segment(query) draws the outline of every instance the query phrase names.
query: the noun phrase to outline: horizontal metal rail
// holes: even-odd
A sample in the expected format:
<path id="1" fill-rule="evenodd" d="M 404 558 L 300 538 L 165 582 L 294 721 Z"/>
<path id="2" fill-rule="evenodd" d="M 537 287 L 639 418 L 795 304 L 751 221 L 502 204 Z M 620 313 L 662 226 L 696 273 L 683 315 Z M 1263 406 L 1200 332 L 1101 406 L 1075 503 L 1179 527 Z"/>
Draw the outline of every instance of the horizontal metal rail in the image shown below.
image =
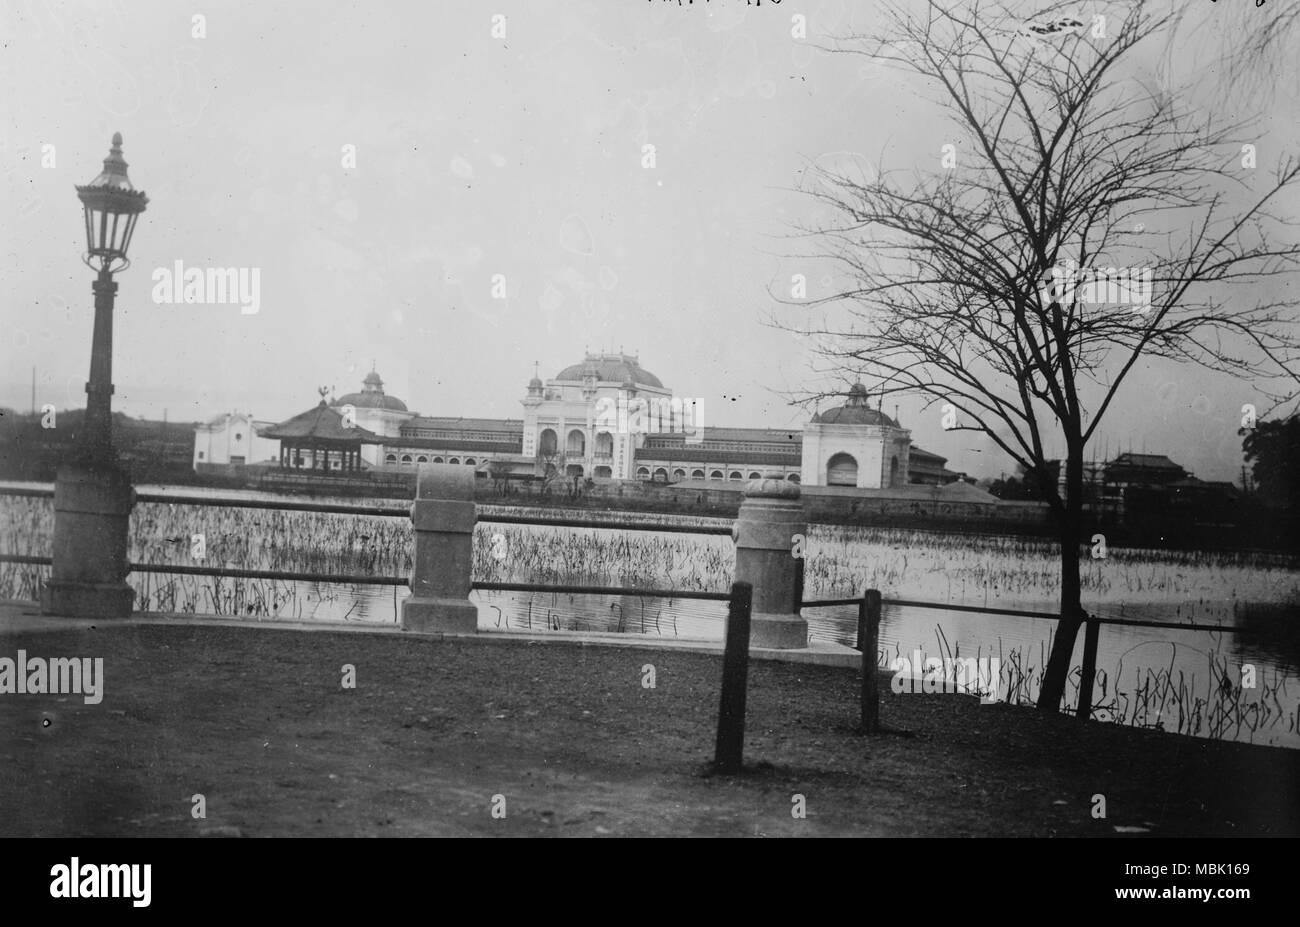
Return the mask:
<path id="1" fill-rule="evenodd" d="M 132 572 L 145 573 L 208 576 L 361 585 L 409 586 L 409 576 L 387 576 L 368 574 L 331 574 L 166 564 L 131 564 L 129 568 Z M 604 595 L 623 595 L 664 598 L 689 598 L 706 600 L 729 601 L 730 593 L 702 591 L 644 589 L 633 587 L 622 587 L 517 583 L 474 582 L 472 588 L 487 591 L 520 591 Z M 39 566 L 51 566 L 52 558 L 44 557 L 0 554 L 0 561 Z"/>
<path id="2" fill-rule="evenodd" d="M 957 605 L 909 600 L 882 599 L 882 605 L 937 609 L 953 611 L 1003 615 L 1015 617 L 1022 617 L 1051 620 L 1059 620 L 1059 613 L 1054 613 Z"/>
<path id="3" fill-rule="evenodd" d="M 142 503 L 225 507 L 410 518 L 410 507 L 370 506 L 340 503 L 323 503 L 221 498 L 215 497 L 172 495 L 155 493 L 137 493 L 136 501 Z M 629 522 L 605 519 L 550 518 L 479 512 L 477 522 L 562 527 L 579 527 L 601 529 L 730 536 L 733 529 L 729 526 L 699 526 Z M 54 492 L 48 489 L 0 488 L 0 495 L 43 498 L 53 498 Z"/>
<path id="4" fill-rule="evenodd" d="M 409 577 L 366 574 L 337 574 L 266 570 L 253 570 L 219 567 L 205 567 L 165 564 L 131 564 L 129 568 L 132 572 L 206 576 L 219 576 L 239 578 L 362 585 L 404 586 L 409 584 Z"/>
<path id="5" fill-rule="evenodd" d="M 52 498 L 54 495 L 54 489 L 32 488 L 20 488 L 16 487 L 12 488 L 0 487 L 0 496 L 28 497 L 33 498 Z"/>
<path id="6" fill-rule="evenodd" d="M 611 520 L 558 519 L 481 513 L 477 517 L 477 521 L 483 523 L 499 523 L 564 527 L 580 527 L 602 529 L 663 532 L 704 535 L 731 536 L 732 532 L 731 526 L 697 526 L 674 524 L 630 523 Z"/>
<path id="7" fill-rule="evenodd" d="M 619 587 L 572 585 L 554 585 L 521 583 L 473 582 L 470 587 L 477 590 L 492 591 L 515 591 L 602 595 L 623 595 L 643 597 L 672 598 L 684 598 L 719 601 L 729 601 L 731 597 L 730 592 L 690 591 L 674 590 L 644 589 L 633 587 Z"/>
<path id="8" fill-rule="evenodd" d="M 1101 625 L 1143 627 L 1170 630 L 1180 630 L 1242 634 L 1262 633 L 1265 629 L 1243 628 L 1236 626 L 1189 623 L 1170 623 L 1147 619 L 1127 619 L 1095 616 L 1090 619 Z M 1001 615 L 1059 621 L 1060 615 L 1056 613 L 1039 612 L 894 599 L 882 599 L 882 605 L 921 608 L 972 613 Z M 855 598 L 805 601 L 800 604 L 802 608 L 860 605 L 861 597 Z"/>
<path id="9" fill-rule="evenodd" d="M 41 557 L 24 555 L 8 554 L 0 554 L 0 563 L 12 563 L 28 565 L 51 566 L 53 561 L 51 557 Z"/>
<path id="10" fill-rule="evenodd" d="M 215 498 L 199 496 L 179 496 L 151 493 L 137 493 L 136 502 L 163 504 L 172 504 L 297 511 L 410 518 L 410 507 L 400 508 L 333 503 L 311 503 Z"/>
<path id="11" fill-rule="evenodd" d="M 1267 633 L 1266 629 L 1258 628 L 1243 628 L 1235 626 L 1188 623 L 1173 624 L 1150 620 L 1097 617 L 1095 621 L 1100 624 L 1107 625 L 1158 628 L 1163 629 L 1230 633 L 1246 635 L 1258 633 Z"/>
<path id="12" fill-rule="evenodd" d="M 410 518 L 409 506 L 401 508 L 359 505 L 339 503 L 315 503 L 198 496 L 174 495 L 155 493 L 137 493 L 136 502 L 156 504 L 174 504 L 296 511 L 397 517 Z M 32 488 L 0 488 L 0 496 L 11 496 L 37 498 L 53 498 L 54 489 Z"/>

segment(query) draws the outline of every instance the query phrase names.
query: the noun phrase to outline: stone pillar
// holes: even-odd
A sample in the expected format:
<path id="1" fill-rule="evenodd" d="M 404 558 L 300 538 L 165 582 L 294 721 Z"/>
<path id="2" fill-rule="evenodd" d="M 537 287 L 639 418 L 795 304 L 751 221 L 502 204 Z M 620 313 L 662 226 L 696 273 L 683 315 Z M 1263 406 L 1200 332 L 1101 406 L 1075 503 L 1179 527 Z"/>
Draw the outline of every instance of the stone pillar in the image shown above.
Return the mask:
<path id="1" fill-rule="evenodd" d="M 127 617 L 133 610 L 134 592 L 124 580 L 128 573 L 128 521 L 136 496 L 128 478 L 118 467 L 106 462 L 101 465 L 74 463 L 62 465 L 57 472 L 54 503 L 55 517 L 52 572 L 41 593 L 42 614 L 72 617 L 105 619 Z"/>
<path id="2" fill-rule="evenodd" d="M 410 631 L 472 633 L 477 630 L 478 609 L 470 600 L 473 533 L 476 521 L 476 509 L 473 501 L 474 469 L 449 465 L 421 464 L 417 470 L 417 489 L 412 511 L 414 534 L 414 566 L 411 582 L 411 596 L 402 605 L 402 628 Z"/>
<path id="3" fill-rule="evenodd" d="M 807 647 L 808 625 L 795 608 L 795 580 L 794 535 L 806 535 L 807 523 L 798 485 L 772 476 L 748 482 L 733 533 L 736 543 L 735 581 L 753 585 L 751 648 L 802 649 Z"/>

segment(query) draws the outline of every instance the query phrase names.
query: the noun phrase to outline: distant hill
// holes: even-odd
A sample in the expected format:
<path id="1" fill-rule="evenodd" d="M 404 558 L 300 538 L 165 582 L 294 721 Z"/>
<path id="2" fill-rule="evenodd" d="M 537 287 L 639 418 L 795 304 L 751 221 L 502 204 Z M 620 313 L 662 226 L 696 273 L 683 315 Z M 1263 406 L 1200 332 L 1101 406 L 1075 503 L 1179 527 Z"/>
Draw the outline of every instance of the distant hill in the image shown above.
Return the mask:
<path id="1" fill-rule="evenodd" d="M 85 415 L 85 409 L 70 409 L 53 413 L 53 427 L 43 427 L 46 416 L 41 413 L 21 413 L 9 408 L 0 408 L 0 479 L 53 481 L 59 463 L 68 456 L 79 437 Z M 190 473 L 193 444 L 194 423 L 164 422 L 132 418 L 122 413 L 113 413 L 114 445 L 136 482 L 162 481 L 181 472 Z"/>

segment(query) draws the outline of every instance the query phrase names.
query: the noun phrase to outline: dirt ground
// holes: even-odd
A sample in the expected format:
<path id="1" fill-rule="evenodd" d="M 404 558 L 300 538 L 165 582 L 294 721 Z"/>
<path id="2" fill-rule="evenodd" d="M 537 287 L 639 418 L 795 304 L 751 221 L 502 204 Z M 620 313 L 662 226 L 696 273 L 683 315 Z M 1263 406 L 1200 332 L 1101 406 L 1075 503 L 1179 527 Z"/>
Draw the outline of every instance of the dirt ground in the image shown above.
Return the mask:
<path id="1" fill-rule="evenodd" d="M 715 655 L 510 642 L 443 641 L 415 636 L 189 626 L 178 624 L 0 634 L 0 655 L 104 657 L 104 698 L 97 706 L 70 695 L 0 694 L 0 833 L 7 835 L 241 835 L 246 836 L 605 835 L 849 836 L 854 835 L 1113 835 L 1134 827 L 1156 835 L 1300 834 L 1300 752 L 1206 741 L 1077 721 L 954 695 L 894 695 L 882 678 L 882 720 L 911 734 L 863 737 L 855 732 L 857 674 L 845 669 L 762 662 L 750 666 L 745 775 L 710 777 L 722 663 Z M 343 687 L 343 665 L 355 666 L 355 688 Z M 193 817 L 194 795 L 203 795 L 206 818 Z M 1095 794 L 1105 797 L 1105 819 L 1094 818 Z M 655 688 L 643 686 L 645 664 L 654 664 Z"/>

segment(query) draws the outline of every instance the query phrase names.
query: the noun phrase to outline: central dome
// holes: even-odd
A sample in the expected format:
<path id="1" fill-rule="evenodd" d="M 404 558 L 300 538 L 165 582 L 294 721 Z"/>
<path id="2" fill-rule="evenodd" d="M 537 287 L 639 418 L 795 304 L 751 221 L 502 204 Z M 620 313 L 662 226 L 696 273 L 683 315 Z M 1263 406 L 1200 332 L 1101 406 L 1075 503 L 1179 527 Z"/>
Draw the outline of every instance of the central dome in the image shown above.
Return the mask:
<path id="1" fill-rule="evenodd" d="M 639 367 L 638 357 L 621 354 L 587 354 L 583 362 L 566 367 L 555 377 L 556 381 L 581 383 L 585 376 L 594 375 L 598 382 L 620 384 L 629 381 L 635 384 L 663 388 L 662 382 L 653 374 Z"/>
<path id="2" fill-rule="evenodd" d="M 883 425 L 897 428 L 898 424 L 882 412 L 869 408 L 866 388 L 859 381 L 850 390 L 847 403 L 814 416 L 813 421 L 823 424 L 854 425 Z"/>
<path id="3" fill-rule="evenodd" d="M 398 398 L 386 395 L 384 391 L 382 378 L 373 370 L 363 379 L 363 391 L 358 393 L 350 393 L 331 401 L 330 405 L 336 407 L 350 405 L 356 408 L 383 409 L 391 411 L 408 412 L 406 404 Z"/>

